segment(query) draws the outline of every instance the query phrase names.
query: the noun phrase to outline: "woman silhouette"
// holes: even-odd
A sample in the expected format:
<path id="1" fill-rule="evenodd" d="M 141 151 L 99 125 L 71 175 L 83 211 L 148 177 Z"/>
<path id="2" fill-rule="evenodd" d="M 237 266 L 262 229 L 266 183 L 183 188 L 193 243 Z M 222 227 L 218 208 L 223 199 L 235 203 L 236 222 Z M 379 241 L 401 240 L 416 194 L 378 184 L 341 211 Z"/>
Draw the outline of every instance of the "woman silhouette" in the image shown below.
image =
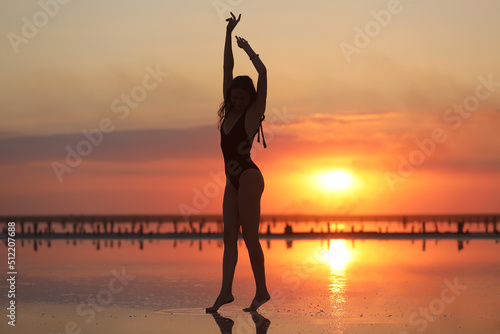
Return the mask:
<path id="1" fill-rule="evenodd" d="M 256 285 L 256 294 L 250 306 L 243 310 L 249 312 L 255 310 L 270 299 L 266 285 L 264 261 L 264 255 L 259 241 L 260 201 L 264 186 L 263 176 L 258 168 L 250 158 L 250 152 L 255 135 L 260 131 L 266 105 L 267 85 L 267 74 L 265 66 L 246 40 L 237 36 L 237 43 L 248 55 L 259 75 L 256 91 L 251 78 L 247 76 L 239 76 L 233 79 L 233 71 L 234 63 L 231 36 L 232 32 L 240 20 L 241 13 L 237 19 L 232 12 L 230 17 L 227 21 L 224 55 L 224 65 L 223 88 L 224 100 L 218 112 L 221 137 L 221 147 L 224 157 L 226 180 L 223 202 L 224 242 L 222 286 L 219 295 L 212 307 L 207 308 L 205 312 L 215 312 L 223 305 L 233 301 L 232 288 L 234 274 L 238 256 L 238 234 L 241 225 L 244 240 L 248 250 Z"/>

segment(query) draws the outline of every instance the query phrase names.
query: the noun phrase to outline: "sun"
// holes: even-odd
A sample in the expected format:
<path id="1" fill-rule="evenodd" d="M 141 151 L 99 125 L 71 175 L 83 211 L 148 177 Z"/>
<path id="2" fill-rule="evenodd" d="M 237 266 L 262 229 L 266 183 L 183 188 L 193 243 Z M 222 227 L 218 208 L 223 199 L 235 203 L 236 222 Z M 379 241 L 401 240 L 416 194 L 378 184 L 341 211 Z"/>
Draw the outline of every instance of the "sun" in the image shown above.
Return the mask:
<path id="1" fill-rule="evenodd" d="M 331 171 L 323 174 L 319 177 L 319 181 L 324 188 L 330 190 L 335 190 L 339 191 L 348 189 L 353 186 L 354 180 L 353 176 L 348 172 L 341 170 L 334 170 L 336 171 Z"/>

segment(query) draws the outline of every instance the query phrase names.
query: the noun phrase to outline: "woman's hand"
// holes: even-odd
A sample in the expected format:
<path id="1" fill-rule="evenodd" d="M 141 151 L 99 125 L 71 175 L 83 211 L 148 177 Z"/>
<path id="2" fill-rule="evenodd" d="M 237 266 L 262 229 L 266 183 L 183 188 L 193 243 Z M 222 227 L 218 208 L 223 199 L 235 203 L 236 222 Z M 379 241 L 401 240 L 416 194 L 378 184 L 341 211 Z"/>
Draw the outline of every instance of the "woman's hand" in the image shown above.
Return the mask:
<path id="1" fill-rule="evenodd" d="M 236 36 L 237 41 L 237 45 L 241 48 L 246 51 L 249 47 L 249 43 L 245 39 L 238 36 Z"/>
<path id="2" fill-rule="evenodd" d="M 238 18 L 237 20 L 235 16 L 231 11 L 231 17 L 225 20 L 228 21 L 227 28 L 227 32 L 232 32 L 240 20 L 241 16 L 241 13 Z"/>

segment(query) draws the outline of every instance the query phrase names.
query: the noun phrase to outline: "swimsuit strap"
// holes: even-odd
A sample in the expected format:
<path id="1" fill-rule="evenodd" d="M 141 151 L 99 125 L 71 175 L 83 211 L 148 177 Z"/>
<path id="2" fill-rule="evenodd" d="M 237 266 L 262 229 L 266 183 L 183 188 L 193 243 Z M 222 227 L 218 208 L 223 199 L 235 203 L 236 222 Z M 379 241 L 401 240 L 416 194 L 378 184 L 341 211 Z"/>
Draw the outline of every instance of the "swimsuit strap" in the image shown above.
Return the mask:
<path id="1" fill-rule="evenodd" d="M 263 129 L 262 125 L 262 121 L 264 121 L 265 117 L 264 115 L 263 115 L 260 122 L 259 128 L 257 134 L 258 132 L 258 140 L 256 141 L 260 142 L 260 133 L 262 133 L 263 147 L 266 148 L 267 148 L 266 142 L 265 141 Z"/>

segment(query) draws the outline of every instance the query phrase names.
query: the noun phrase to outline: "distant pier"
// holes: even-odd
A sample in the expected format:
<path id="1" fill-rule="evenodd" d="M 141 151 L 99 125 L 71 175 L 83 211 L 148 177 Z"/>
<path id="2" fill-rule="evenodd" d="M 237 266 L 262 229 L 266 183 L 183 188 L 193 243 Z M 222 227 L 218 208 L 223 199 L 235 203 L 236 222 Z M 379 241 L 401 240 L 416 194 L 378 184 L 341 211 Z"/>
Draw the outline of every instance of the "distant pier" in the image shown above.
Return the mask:
<path id="1" fill-rule="evenodd" d="M 309 239 L 326 238 L 339 239 L 364 238 L 368 239 L 379 238 L 499 238 L 500 228 L 499 224 L 500 214 L 451 214 L 429 215 L 268 215 L 261 216 L 261 235 L 263 239 Z M 221 215 L 192 215 L 187 217 L 180 215 L 29 215 L 25 216 L 0 216 L 0 225 L 3 239 L 6 237 L 7 222 L 16 222 L 16 237 L 29 238 L 181 238 L 222 239 L 223 223 Z"/>

